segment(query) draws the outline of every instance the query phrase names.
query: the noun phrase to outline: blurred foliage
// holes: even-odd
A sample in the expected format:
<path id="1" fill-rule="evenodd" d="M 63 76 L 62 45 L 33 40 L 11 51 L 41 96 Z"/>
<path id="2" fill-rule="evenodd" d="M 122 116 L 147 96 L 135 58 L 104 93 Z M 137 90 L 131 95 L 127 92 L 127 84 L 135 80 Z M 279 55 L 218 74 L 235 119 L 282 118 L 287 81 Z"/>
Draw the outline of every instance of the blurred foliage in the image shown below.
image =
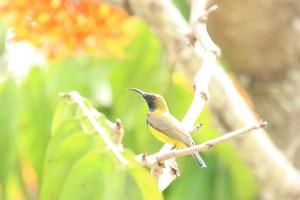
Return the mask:
<path id="1" fill-rule="evenodd" d="M 37 2 L 34 0 L 5 0 L 0 7 L 0 12 L 6 24 L 14 27 L 15 36 L 14 40 L 22 40 L 26 39 L 36 46 L 43 49 L 46 54 L 49 58 L 61 58 L 71 53 L 85 53 L 110 56 L 122 56 L 124 48 L 135 34 L 133 22 L 134 18 L 129 16 L 124 10 L 112 6 L 104 2 L 91 0 L 69 1 L 71 0 L 48 0 Z"/>
<path id="2" fill-rule="evenodd" d="M 4 53 L 5 43 L 4 44 L 6 34 L 5 29 L 1 21 L 1 17 L 0 19 L 0 55 L 2 55 Z"/>
<path id="3" fill-rule="evenodd" d="M 45 161 L 44 169 L 43 182 L 40 195 L 40 200 L 47 199 L 97 199 L 163 199 L 153 178 L 144 168 L 133 162 L 130 166 L 123 166 L 114 157 L 100 138 L 95 132 L 89 121 L 85 117 L 84 113 L 80 110 L 77 104 L 68 99 L 63 101 L 58 107 L 55 114 L 53 122 L 51 139 L 48 145 Z M 97 118 L 100 124 L 105 124 L 105 117 L 101 115 Z M 84 103 L 91 109 L 90 103 L 85 98 Z M 131 161 L 134 154 L 128 152 L 127 155 Z"/>
<path id="4" fill-rule="evenodd" d="M 1 15 L 0 17 L 0 81 L 4 78 L 5 74 L 6 67 L 5 66 L 6 63 L 5 62 L 4 55 L 3 57 L 5 50 L 5 43 L 6 31 L 4 26 L 1 20 Z"/>
<path id="5" fill-rule="evenodd" d="M 8 77 L 0 83 L 0 188 L 0 199 L 146 199 L 161 199 L 161 195 L 147 169 L 142 168 L 133 162 L 131 167 L 121 166 L 111 153 L 106 149 L 100 137 L 96 135 L 76 105 L 68 100 L 58 96 L 58 92 L 75 90 L 92 102 L 85 100 L 88 106 L 94 105 L 103 114 L 98 120 L 101 125 L 106 117 L 113 121 L 118 117 L 122 120 L 125 130 L 124 144 L 126 157 L 131 160 L 135 153 L 145 152 L 149 154 L 157 151 L 162 145 L 150 135 L 145 122 L 147 111 L 146 103 L 140 97 L 127 89 L 133 86 L 148 91 L 160 93 L 167 98 L 171 112 L 179 119 L 183 117 L 193 97 L 193 90 L 190 83 L 179 71 L 175 71 L 170 82 L 170 72 L 160 42 L 143 22 L 135 20 L 135 34 L 126 48 L 119 46 L 124 52 L 124 56 L 116 58 L 104 58 L 87 51 L 81 55 L 76 55 L 77 47 L 82 51 L 86 51 L 77 46 L 73 50 L 75 55 L 50 61 L 42 66 L 36 66 L 32 68 L 24 79 L 16 81 Z M 181 172 L 181 177 L 174 181 L 163 194 L 165 199 L 212 199 L 216 200 L 249 199 L 255 199 L 257 193 L 256 184 L 253 177 L 229 142 L 218 146 L 211 151 L 202 154 L 208 165 L 208 169 L 200 169 L 191 156 L 178 159 Z M 212 123 L 212 117 L 206 109 L 198 119 L 205 125 L 194 137 L 197 143 L 219 135 L 218 131 Z M 99 51 L 104 51 L 104 47 L 98 46 Z M 64 42 L 64 38 L 59 38 L 58 42 Z M 41 34 L 40 39 L 48 36 Z"/>
<path id="6" fill-rule="evenodd" d="M 0 85 L 0 105 L 1 109 L 0 116 L 0 125 L 1 129 L 0 140 L 0 156 L 1 160 L 0 169 L 1 191 L 1 198 L 6 199 L 7 196 L 8 184 L 11 180 L 10 179 L 12 174 L 14 170 L 14 165 L 16 158 L 17 148 L 16 143 L 16 139 L 17 135 L 16 134 L 17 114 L 19 105 L 18 98 L 17 89 L 15 84 L 13 80 L 10 79 Z"/>

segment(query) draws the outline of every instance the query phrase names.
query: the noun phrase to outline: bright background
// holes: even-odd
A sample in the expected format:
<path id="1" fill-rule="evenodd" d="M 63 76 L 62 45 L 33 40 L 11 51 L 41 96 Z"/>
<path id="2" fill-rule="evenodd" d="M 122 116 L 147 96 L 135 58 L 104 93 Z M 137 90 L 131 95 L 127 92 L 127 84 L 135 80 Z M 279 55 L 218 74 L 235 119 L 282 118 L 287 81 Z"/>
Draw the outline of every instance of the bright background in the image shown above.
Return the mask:
<path id="1" fill-rule="evenodd" d="M 145 122 L 148 109 L 144 101 L 127 88 L 134 87 L 161 94 L 166 97 L 170 110 L 178 119 L 182 119 L 193 97 L 193 91 L 191 80 L 187 80 L 180 70 L 172 71 L 174 63 L 168 60 L 158 39 L 143 20 L 129 15 L 123 10 L 108 4 L 85 0 L 77 1 L 51 0 L 36 2 L 32 0 L 24 1 L 13 0 L 7 1 L 2 0 L 0 10 L 0 156 L 0 200 L 63 199 L 162 199 L 202 199 L 211 200 L 257 199 L 259 195 L 255 179 L 246 165 L 240 158 L 238 151 L 230 142 L 219 145 L 202 156 L 208 165 L 208 169 L 200 169 L 191 156 L 178 159 L 181 176 L 171 184 L 167 190 L 160 194 L 148 171 L 135 164 L 132 169 L 122 168 L 90 128 L 83 128 L 88 124 L 76 106 L 59 96 L 59 92 L 75 90 L 85 97 L 97 110 L 106 116 L 99 119 L 99 123 L 104 123 L 104 117 L 114 122 L 118 117 L 122 121 L 125 130 L 124 145 L 128 159 L 142 152 L 150 154 L 158 151 L 162 145 L 150 135 Z M 222 133 L 213 122 L 214 115 L 208 110 L 204 110 L 198 121 L 204 124 L 200 132 L 193 135 L 197 144 Z M 175 1 L 186 17 L 189 11 L 186 3 Z M 56 122 L 53 126 L 54 114 Z"/>

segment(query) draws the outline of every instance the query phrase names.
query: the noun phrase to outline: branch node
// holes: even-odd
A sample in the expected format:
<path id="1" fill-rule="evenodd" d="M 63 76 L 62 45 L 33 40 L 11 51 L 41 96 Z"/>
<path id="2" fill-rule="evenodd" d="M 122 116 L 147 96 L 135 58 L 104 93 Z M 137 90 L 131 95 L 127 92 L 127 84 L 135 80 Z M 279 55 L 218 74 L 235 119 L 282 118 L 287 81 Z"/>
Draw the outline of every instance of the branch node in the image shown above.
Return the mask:
<path id="1" fill-rule="evenodd" d="M 160 167 L 164 168 L 165 167 L 164 162 L 161 162 L 158 157 L 155 157 L 157 161 L 157 165 Z"/>
<path id="2" fill-rule="evenodd" d="M 205 145 L 207 149 L 209 149 L 213 147 L 215 145 L 212 143 L 206 143 L 206 145 Z"/>
<path id="3" fill-rule="evenodd" d="M 189 31 L 188 33 L 184 35 L 188 40 L 188 45 L 192 45 L 190 46 L 194 47 L 197 40 L 196 36 L 195 35 L 192 31 Z"/>
<path id="4" fill-rule="evenodd" d="M 171 175 L 179 177 L 180 175 L 180 170 L 178 168 L 178 164 L 177 166 L 176 162 L 173 163 L 175 164 L 170 166 L 171 171 Z"/>
<path id="5" fill-rule="evenodd" d="M 67 92 L 60 92 L 57 94 L 61 97 L 70 97 L 70 94 Z"/>
<path id="6" fill-rule="evenodd" d="M 199 131 L 199 129 L 203 127 L 203 124 L 201 123 L 199 124 L 198 124 L 192 128 L 189 132 L 191 134 L 192 134 Z"/>
<path id="7" fill-rule="evenodd" d="M 205 11 L 204 12 L 204 13 L 200 15 L 198 20 L 197 21 L 197 22 L 202 23 L 204 24 L 204 22 L 205 24 L 208 18 L 208 15 L 213 12 L 217 10 L 218 9 L 218 5 L 214 4 L 216 5 L 213 5 L 210 7 Z"/>
<path id="8" fill-rule="evenodd" d="M 146 161 L 146 154 L 144 153 L 140 156 L 142 157 L 142 161 Z"/>
<path id="9" fill-rule="evenodd" d="M 114 143 L 118 145 L 118 146 L 121 150 L 123 149 L 123 145 L 122 144 L 124 136 L 124 132 L 123 125 L 120 119 L 117 118 L 115 124 L 114 123 L 114 128 L 112 130 L 113 136 L 112 134 L 112 139 L 114 142 Z"/>
<path id="10" fill-rule="evenodd" d="M 208 93 L 207 93 L 203 91 L 200 92 L 200 97 L 207 102 L 209 100 Z"/>
<path id="11" fill-rule="evenodd" d="M 268 125 L 268 122 L 261 119 L 259 122 L 259 126 L 257 127 L 262 128 L 263 128 Z"/>
<path id="12" fill-rule="evenodd" d="M 196 91 L 196 85 L 195 82 L 192 86 L 194 91 Z"/>

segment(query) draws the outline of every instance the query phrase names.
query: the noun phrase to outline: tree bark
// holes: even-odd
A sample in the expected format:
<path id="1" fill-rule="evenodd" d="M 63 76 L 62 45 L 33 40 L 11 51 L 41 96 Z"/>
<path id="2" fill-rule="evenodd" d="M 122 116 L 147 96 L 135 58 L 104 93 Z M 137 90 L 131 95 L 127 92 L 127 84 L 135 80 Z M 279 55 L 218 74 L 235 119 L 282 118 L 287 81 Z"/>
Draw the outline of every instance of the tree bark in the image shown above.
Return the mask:
<path id="1" fill-rule="evenodd" d="M 232 68 L 240 81 L 247 89 L 260 115 L 270 123 L 267 129 L 272 139 L 283 151 L 298 168 L 300 168 L 300 125 L 299 121 L 300 113 L 300 29 L 300 5 L 298 0 L 246 0 L 242 1 L 236 0 L 224 0 L 220 1 L 214 1 L 220 5 L 218 11 L 212 14 L 209 19 L 209 29 L 211 34 L 220 46 L 222 50 L 224 57 Z"/>

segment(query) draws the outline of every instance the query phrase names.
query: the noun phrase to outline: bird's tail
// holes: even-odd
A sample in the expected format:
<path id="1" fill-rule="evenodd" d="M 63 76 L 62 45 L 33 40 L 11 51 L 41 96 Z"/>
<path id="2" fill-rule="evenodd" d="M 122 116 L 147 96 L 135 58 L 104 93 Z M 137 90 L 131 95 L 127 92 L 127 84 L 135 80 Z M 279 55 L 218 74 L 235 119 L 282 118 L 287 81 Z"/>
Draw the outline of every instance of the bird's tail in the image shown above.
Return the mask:
<path id="1" fill-rule="evenodd" d="M 202 168 L 206 168 L 207 167 L 205 162 L 204 161 L 198 153 L 194 153 L 193 156 L 197 161 Z"/>

